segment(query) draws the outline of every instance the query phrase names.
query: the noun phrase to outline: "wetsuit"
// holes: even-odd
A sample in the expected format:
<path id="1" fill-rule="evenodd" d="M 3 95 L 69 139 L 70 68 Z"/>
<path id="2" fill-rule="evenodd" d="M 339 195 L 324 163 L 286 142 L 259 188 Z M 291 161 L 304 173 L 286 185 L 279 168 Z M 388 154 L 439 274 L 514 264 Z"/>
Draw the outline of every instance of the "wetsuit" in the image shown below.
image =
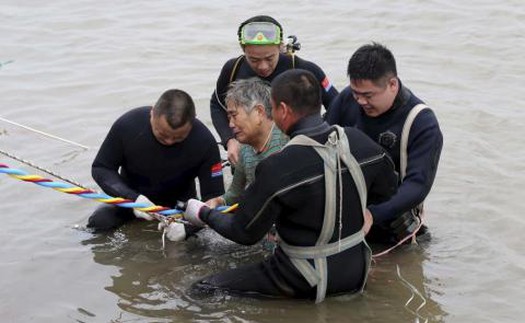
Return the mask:
<path id="1" fill-rule="evenodd" d="M 220 156 L 216 141 L 212 134 L 199 120 L 195 119 L 191 131 L 184 141 L 168 146 L 160 144 L 153 134 L 150 119 L 151 107 L 141 107 L 129 111 L 123 115 L 113 124 L 98 153 L 92 165 L 92 176 L 104 192 L 112 196 L 136 200 L 139 195 L 143 195 L 150 199 L 155 204 L 168 207 L 175 207 L 177 202 L 196 197 L 195 177 L 199 179 L 200 190 L 203 200 L 220 195 L 224 192 L 224 188 Z M 113 229 L 134 218 L 133 213 L 129 209 L 106 205 L 98 209 L 88 221 L 88 227 L 102 230 Z"/>
<path id="2" fill-rule="evenodd" d="M 226 110 L 226 105 L 224 100 L 230 83 L 235 80 L 246 79 L 253 77 L 259 77 L 251 68 L 243 56 L 231 59 L 224 65 L 217 81 L 216 88 L 211 97 L 210 106 L 211 116 L 213 124 L 220 137 L 223 144 L 225 147 L 229 139 L 234 138 L 233 132 L 230 128 Z M 301 57 L 287 55 L 281 53 L 276 67 L 273 73 L 269 76 L 263 79 L 270 82 L 278 75 L 287 70 L 295 68 L 308 70 L 314 74 L 322 86 L 322 103 L 327 110 L 333 99 L 337 96 L 338 92 L 336 88 L 332 85 L 322 69 L 314 63 L 300 58 Z"/>
<path id="3" fill-rule="evenodd" d="M 387 224 L 403 214 L 410 211 L 424 201 L 432 186 L 436 173 L 443 142 L 442 134 L 437 120 L 432 110 L 424 109 L 417 116 L 412 125 L 408 139 L 407 153 L 408 159 L 406 175 L 396 194 L 389 201 L 368 206 L 374 217 L 374 227 L 366 240 L 384 240 L 378 236 L 388 233 Z M 417 97 L 399 81 L 400 89 L 393 103 L 393 107 L 383 114 L 377 117 L 368 117 L 354 98 L 350 87 L 345 88 L 334 101 L 326 117 L 327 123 L 345 126 L 354 126 L 366 133 L 369 137 L 383 146 L 388 152 L 395 163 L 396 171 L 400 173 L 400 141 L 402 129 L 409 112 L 417 105 L 424 102 Z M 381 234 L 375 231 L 380 230 Z"/>
<path id="4" fill-rule="evenodd" d="M 235 214 L 223 214 L 205 207 L 201 209 L 200 218 L 221 235 L 240 244 L 254 244 L 262 238 L 274 223 L 282 242 L 294 246 L 314 246 L 321 233 L 325 216 L 325 175 L 323 158 L 311 147 L 292 145 L 262 160 L 257 167 L 255 180 L 242 195 L 239 207 Z M 292 262 L 280 243 L 274 253 L 262 262 L 241 267 L 208 277 L 193 286 L 199 290 L 223 289 L 238 293 L 259 294 L 270 296 L 282 296 L 298 298 L 316 298 L 317 289 L 310 284 Z M 352 128 L 346 130 L 351 152 L 358 162 L 357 168 L 362 170 L 369 198 L 379 201 L 387 200 L 396 189 L 396 177 L 391 160 L 381 148 L 362 133 Z M 362 242 L 327 258 L 327 274 L 326 295 L 361 291 L 367 272 L 367 257 L 368 247 Z M 342 221 L 336 220 L 334 234 L 328 236 L 330 242 L 337 244 L 339 238 L 344 239 L 360 231 L 363 225 L 363 212 L 356 186 L 347 171 L 343 171 L 343 204 Z M 322 120 L 321 116 L 315 115 L 300 120 L 289 133 L 292 138 L 302 134 L 324 144 L 335 130 Z M 339 196 L 337 189 L 334 195 Z"/>

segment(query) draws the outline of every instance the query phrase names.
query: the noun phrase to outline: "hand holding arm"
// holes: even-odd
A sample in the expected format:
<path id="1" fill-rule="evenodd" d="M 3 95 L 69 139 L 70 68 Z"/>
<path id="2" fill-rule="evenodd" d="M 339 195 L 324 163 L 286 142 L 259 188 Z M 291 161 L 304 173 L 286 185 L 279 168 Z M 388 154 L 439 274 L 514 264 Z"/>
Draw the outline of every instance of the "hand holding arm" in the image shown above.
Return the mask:
<path id="1" fill-rule="evenodd" d="M 365 209 L 364 216 L 364 221 L 363 230 L 366 236 L 373 224 L 373 218 L 372 213 L 368 210 L 370 209 Z"/>
<path id="2" fill-rule="evenodd" d="M 227 157 L 230 162 L 233 166 L 236 166 L 239 160 L 240 145 L 238 141 L 234 138 L 232 138 L 228 140 L 227 145 Z"/>
<path id="3" fill-rule="evenodd" d="M 221 196 L 219 196 L 208 200 L 205 202 L 208 207 L 212 209 L 217 207 L 220 206 L 224 206 L 225 204 L 224 198 Z"/>

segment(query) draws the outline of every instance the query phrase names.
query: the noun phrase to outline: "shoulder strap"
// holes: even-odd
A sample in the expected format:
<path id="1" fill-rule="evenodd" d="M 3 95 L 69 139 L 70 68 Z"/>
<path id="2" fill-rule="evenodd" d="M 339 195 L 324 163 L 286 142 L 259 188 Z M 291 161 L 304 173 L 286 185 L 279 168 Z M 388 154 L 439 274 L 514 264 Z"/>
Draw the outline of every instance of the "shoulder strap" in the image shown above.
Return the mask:
<path id="1" fill-rule="evenodd" d="M 400 146 L 400 178 L 402 182 L 406 175 L 407 165 L 407 149 L 409 136 L 411 127 L 415 119 L 419 113 L 423 110 L 429 108 L 424 104 L 418 104 L 412 108 L 408 115 L 406 119 L 402 130 Z"/>
<path id="2" fill-rule="evenodd" d="M 245 56 L 243 55 L 241 55 L 236 59 L 231 72 L 229 82 L 230 83 L 234 81 L 238 67 L 240 63 L 244 58 Z"/>

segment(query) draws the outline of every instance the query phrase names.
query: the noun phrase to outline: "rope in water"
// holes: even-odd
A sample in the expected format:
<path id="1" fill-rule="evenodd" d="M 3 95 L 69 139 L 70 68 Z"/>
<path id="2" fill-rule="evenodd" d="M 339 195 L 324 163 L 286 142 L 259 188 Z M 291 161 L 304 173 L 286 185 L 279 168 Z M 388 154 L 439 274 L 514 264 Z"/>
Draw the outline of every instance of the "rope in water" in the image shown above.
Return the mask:
<path id="1" fill-rule="evenodd" d="M 0 121 L 2 121 L 8 123 L 35 133 L 60 141 L 76 146 L 82 148 L 86 150 L 90 149 L 90 147 L 80 144 L 70 140 L 59 137 L 31 127 L 24 125 L 21 124 L 11 120 L 9 120 L 0 116 Z"/>
<path id="2" fill-rule="evenodd" d="M 38 175 L 32 175 L 22 170 L 8 167 L 10 166 L 0 163 L 0 173 L 6 174 L 22 181 L 33 183 L 37 185 L 53 189 L 63 193 L 75 195 L 83 198 L 95 200 L 99 202 L 126 208 L 131 208 L 152 214 L 158 214 L 164 217 L 171 216 L 182 217 L 183 211 L 176 209 L 171 209 L 166 207 L 154 205 L 149 205 L 145 203 L 137 203 L 131 200 L 118 197 L 113 197 L 103 193 L 99 193 L 93 190 L 68 183 L 57 182 L 50 179 L 44 178 Z"/>

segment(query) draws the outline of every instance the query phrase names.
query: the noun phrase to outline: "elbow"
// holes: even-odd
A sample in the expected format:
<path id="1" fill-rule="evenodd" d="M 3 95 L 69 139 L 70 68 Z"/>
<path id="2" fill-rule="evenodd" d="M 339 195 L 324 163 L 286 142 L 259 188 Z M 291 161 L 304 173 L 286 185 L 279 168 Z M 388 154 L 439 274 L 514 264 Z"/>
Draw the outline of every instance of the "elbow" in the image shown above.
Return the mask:
<path id="1" fill-rule="evenodd" d="M 239 228 L 238 230 L 234 230 L 232 235 L 230 237 L 231 240 L 239 244 L 248 246 L 253 245 L 260 241 L 262 237 L 261 235 L 250 232 Z"/>
<path id="2" fill-rule="evenodd" d="M 252 235 L 245 235 L 238 237 L 241 238 L 237 241 L 236 242 L 240 244 L 248 246 L 256 244 L 257 242 L 261 240 L 261 238 L 258 238 Z"/>

